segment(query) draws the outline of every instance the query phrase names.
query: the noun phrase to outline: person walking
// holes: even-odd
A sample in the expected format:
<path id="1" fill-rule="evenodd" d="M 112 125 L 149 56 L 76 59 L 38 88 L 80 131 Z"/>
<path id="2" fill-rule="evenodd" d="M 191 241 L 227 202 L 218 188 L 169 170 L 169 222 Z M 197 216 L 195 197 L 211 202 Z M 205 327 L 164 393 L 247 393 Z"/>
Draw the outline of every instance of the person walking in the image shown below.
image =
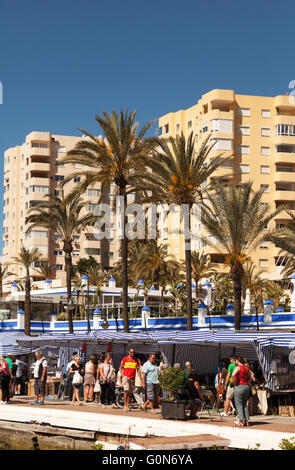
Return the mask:
<path id="1" fill-rule="evenodd" d="M 250 377 L 249 368 L 245 364 L 245 359 L 240 356 L 236 360 L 236 366 L 232 374 L 234 386 L 234 397 L 237 410 L 238 414 L 238 418 L 233 425 L 237 427 L 245 426 L 249 426 L 249 411 L 247 403 L 249 396 L 249 383 Z"/>
<path id="2" fill-rule="evenodd" d="M 104 361 L 100 364 L 99 369 L 100 376 L 101 394 L 101 403 L 104 408 L 106 405 L 110 405 L 114 408 L 117 408 L 117 406 L 114 402 L 115 398 L 115 380 L 114 369 L 111 358 L 109 353 L 106 353 L 104 357 Z"/>
<path id="3" fill-rule="evenodd" d="M 138 360 L 135 356 L 135 350 L 131 347 L 129 350 L 128 355 L 122 359 L 121 366 L 120 364 L 121 375 L 123 378 L 122 382 L 124 390 L 124 411 L 130 411 L 129 409 L 130 399 L 135 390 L 135 380 L 136 370 L 140 368 L 140 364 Z"/>
<path id="4" fill-rule="evenodd" d="M 35 397 L 34 401 L 31 402 L 31 405 L 39 404 L 40 405 L 44 405 L 44 401 L 46 388 L 47 372 L 48 364 L 46 359 L 43 355 L 41 351 L 37 351 L 35 354 L 36 360 L 34 367 L 33 374 L 35 381 L 34 387 Z M 40 396 L 40 401 L 38 400 Z"/>
<path id="5" fill-rule="evenodd" d="M 68 389 L 69 401 L 72 401 L 73 395 L 73 391 L 74 391 L 72 383 L 74 373 L 70 373 L 71 366 L 75 363 L 75 356 L 77 356 L 77 352 L 76 351 L 72 353 L 72 358 L 68 363 L 66 369 L 67 376 L 68 380 Z"/>
<path id="6" fill-rule="evenodd" d="M 27 364 L 19 359 L 17 356 L 15 360 L 15 365 L 17 366 L 16 373 L 16 386 L 15 395 L 20 395 L 21 393 L 21 389 L 23 381 L 23 377 L 25 369 L 27 368 Z"/>
<path id="7" fill-rule="evenodd" d="M 236 362 L 236 360 L 235 356 L 231 356 L 230 359 L 230 363 L 228 367 L 225 382 L 226 397 L 224 405 L 224 411 L 221 415 L 226 417 L 230 415 L 230 408 L 232 407 L 233 413 L 234 411 L 234 407 L 232 403 L 232 399 L 234 398 L 234 390 L 232 382 L 232 375 L 236 365 L 235 360 Z"/>
<path id="8" fill-rule="evenodd" d="M 84 402 L 88 403 L 93 401 L 93 392 L 96 379 L 96 377 L 97 358 L 95 355 L 91 355 L 89 360 L 85 365 L 84 387 Z"/>
<path id="9" fill-rule="evenodd" d="M 9 402 L 9 390 L 10 376 L 9 365 L 7 361 L 6 360 L 5 356 L 1 356 L 0 369 L 0 377 L 1 389 L 0 400 L 0 404 L 8 404 Z"/>
<path id="10" fill-rule="evenodd" d="M 145 412 L 147 406 L 149 405 L 152 411 L 155 412 L 155 408 L 159 407 L 158 406 L 159 388 L 159 379 L 158 381 L 159 368 L 156 363 L 156 358 L 155 354 L 150 354 L 148 361 L 145 362 L 142 368 L 142 386 L 146 393 L 146 397 L 147 399 L 142 408 Z"/>
<path id="11" fill-rule="evenodd" d="M 72 403 L 74 406 L 76 400 L 77 400 L 77 404 L 81 406 L 83 404 L 80 400 L 80 394 L 79 394 L 81 386 L 83 382 L 83 376 L 82 378 L 83 368 L 80 362 L 81 360 L 80 356 L 76 355 L 74 358 L 75 362 L 71 365 L 69 373 L 74 375 L 73 376 L 72 382 L 73 388 L 73 392 Z"/>

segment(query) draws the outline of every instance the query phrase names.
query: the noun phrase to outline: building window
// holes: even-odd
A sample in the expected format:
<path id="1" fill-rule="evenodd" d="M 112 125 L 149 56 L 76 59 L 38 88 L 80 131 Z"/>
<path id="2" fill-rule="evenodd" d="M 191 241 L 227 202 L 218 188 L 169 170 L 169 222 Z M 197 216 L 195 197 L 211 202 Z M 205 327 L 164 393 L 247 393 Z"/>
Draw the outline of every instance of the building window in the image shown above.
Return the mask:
<path id="1" fill-rule="evenodd" d="M 264 156 L 269 156 L 270 154 L 270 147 L 261 147 L 261 155 Z"/>
<path id="2" fill-rule="evenodd" d="M 269 174 L 270 172 L 270 167 L 268 166 L 261 166 L 261 173 L 264 174 Z"/>
<path id="3" fill-rule="evenodd" d="M 49 193 L 49 188 L 48 186 L 44 186 L 34 185 L 29 187 L 31 193 L 32 192 L 47 193 L 45 194 Z M 26 190 L 27 192 L 27 189 Z"/>
<path id="4" fill-rule="evenodd" d="M 250 116 L 250 109 L 248 108 L 239 108 L 239 115 L 244 116 Z"/>
<path id="5" fill-rule="evenodd" d="M 208 126 L 206 125 L 207 126 L 203 126 L 202 131 L 204 133 L 206 133 L 208 130 Z"/>
<path id="6" fill-rule="evenodd" d="M 180 125 L 178 122 L 176 125 L 176 132 L 179 132 L 180 130 Z"/>
<path id="7" fill-rule="evenodd" d="M 55 181 L 63 181 L 64 179 L 64 175 L 55 175 L 54 178 Z"/>
<path id="8" fill-rule="evenodd" d="M 58 270 L 63 270 L 63 265 L 57 264 L 56 266 L 55 264 L 55 269 Z"/>
<path id="9" fill-rule="evenodd" d="M 80 182 L 80 177 L 75 177 L 74 180 L 75 184 L 76 183 Z"/>
<path id="10" fill-rule="evenodd" d="M 291 136 L 295 136 L 295 125 L 290 125 L 280 124 L 276 126 L 276 134 L 279 135 Z"/>
<path id="11" fill-rule="evenodd" d="M 271 113 L 270 110 L 262 109 L 261 112 L 261 116 L 265 118 L 267 118 L 271 117 Z"/>
<path id="12" fill-rule="evenodd" d="M 165 127 L 165 134 L 169 133 L 169 124 L 166 124 Z"/>
<path id="13" fill-rule="evenodd" d="M 239 147 L 239 153 L 242 154 L 250 154 L 250 147 L 245 145 L 243 145 Z"/>
<path id="14" fill-rule="evenodd" d="M 259 266 L 260 268 L 264 268 L 268 267 L 268 260 L 266 259 L 260 259 L 259 262 Z"/>
<path id="15" fill-rule="evenodd" d="M 192 121 L 190 121 L 192 120 L 188 121 L 187 126 L 188 128 L 192 127 Z"/>
<path id="16" fill-rule="evenodd" d="M 264 184 L 259 186 L 262 188 L 260 189 L 264 191 L 262 192 L 267 192 L 268 194 L 269 190 L 269 185 L 266 185 Z"/>
<path id="17" fill-rule="evenodd" d="M 260 242 L 260 248 L 266 249 L 265 248 L 267 249 L 268 247 L 268 242 L 267 241 L 264 241 Z"/>
<path id="18" fill-rule="evenodd" d="M 239 166 L 241 173 L 248 173 L 250 172 L 250 168 L 249 165 L 244 165 L 242 164 Z"/>
<path id="19" fill-rule="evenodd" d="M 92 197 L 99 197 L 100 195 L 100 190 L 98 189 L 87 189 L 86 192 L 86 196 L 90 197 L 94 196 Z"/>
<path id="20" fill-rule="evenodd" d="M 261 128 L 261 136 L 270 136 L 271 134 L 271 132 L 270 128 Z"/>
<path id="21" fill-rule="evenodd" d="M 48 144 L 42 143 L 38 143 L 32 142 L 31 145 L 32 148 L 48 148 Z"/>
<path id="22" fill-rule="evenodd" d="M 248 126 L 239 126 L 239 133 L 243 135 L 250 135 L 250 127 Z"/>
<path id="23" fill-rule="evenodd" d="M 212 148 L 212 150 L 232 150 L 232 140 L 230 139 L 212 139 L 211 141 L 214 145 Z"/>

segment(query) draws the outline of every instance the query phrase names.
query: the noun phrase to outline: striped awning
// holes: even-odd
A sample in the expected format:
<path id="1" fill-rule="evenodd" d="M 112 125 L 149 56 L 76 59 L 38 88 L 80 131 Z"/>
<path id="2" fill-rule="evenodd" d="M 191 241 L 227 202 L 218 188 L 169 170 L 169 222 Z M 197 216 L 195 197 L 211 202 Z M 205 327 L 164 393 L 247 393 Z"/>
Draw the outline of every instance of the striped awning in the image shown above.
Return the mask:
<path id="1" fill-rule="evenodd" d="M 31 339 L 31 337 L 19 332 L 8 332 L 6 333 L 0 333 L 0 355 L 5 355 L 9 354 L 18 355 L 27 354 L 33 351 L 30 346 L 27 342 L 25 346 L 20 345 L 18 341 L 22 339 Z"/>

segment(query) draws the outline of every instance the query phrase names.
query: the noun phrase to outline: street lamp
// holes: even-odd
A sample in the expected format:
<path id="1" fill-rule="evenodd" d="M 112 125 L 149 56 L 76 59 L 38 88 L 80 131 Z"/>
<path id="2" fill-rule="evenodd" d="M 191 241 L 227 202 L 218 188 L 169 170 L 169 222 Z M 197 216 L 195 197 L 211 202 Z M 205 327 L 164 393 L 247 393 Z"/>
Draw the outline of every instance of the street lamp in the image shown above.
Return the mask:
<path id="1" fill-rule="evenodd" d="M 90 321 L 90 309 L 89 300 L 90 302 L 89 293 L 89 279 L 87 275 L 83 275 L 82 278 L 83 287 L 87 286 L 87 332 L 89 333 L 91 332 Z"/>

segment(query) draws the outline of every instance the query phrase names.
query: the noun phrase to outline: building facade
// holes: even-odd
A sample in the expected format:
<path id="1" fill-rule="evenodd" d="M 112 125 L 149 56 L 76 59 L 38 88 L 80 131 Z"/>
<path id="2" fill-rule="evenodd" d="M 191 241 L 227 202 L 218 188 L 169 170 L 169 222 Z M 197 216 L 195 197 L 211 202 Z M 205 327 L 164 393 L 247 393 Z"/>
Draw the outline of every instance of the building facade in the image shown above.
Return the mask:
<path id="1" fill-rule="evenodd" d="M 174 136 L 183 132 L 186 137 L 192 132 L 196 135 L 197 149 L 210 134 L 210 142 L 215 143 L 209 158 L 222 154 L 223 157 L 231 157 L 214 173 L 213 178 L 218 177 L 225 182 L 237 184 L 252 181 L 254 191 L 264 188 L 263 204 L 268 204 L 271 211 L 281 203 L 289 203 L 291 210 L 295 210 L 295 99 L 290 96 L 265 97 L 261 96 L 238 95 L 232 90 L 223 90 L 215 89 L 206 94 L 193 106 L 188 109 L 166 114 L 159 119 L 159 134 L 165 137 Z M 275 280 L 281 278 L 281 271 L 286 261 L 279 253 L 280 249 L 268 242 L 264 242 L 251 254 L 251 258 L 257 268 L 264 270 L 264 277 Z M 170 239 L 169 235 L 179 221 L 175 222 L 175 216 L 171 215 L 169 221 L 167 233 L 160 241 L 168 244 L 168 253 L 177 257 L 184 258 L 184 248 L 183 237 Z M 199 238 L 192 240 L 192 250 L 200 250 L 209 253 L 213 262 L 222 266 L 223 257 L 219 250 L 207 246 Z M 284 211 L 264 230 L 271 230 L 275 226 L 280 227 L 288 222 L 289 216 Z M 199 234 L 203 233 L 199 215 L 196 214 L 192 228 L 194 232 Z"/>
<path id="2" fill-rule="evenodd" d="M 43 258 L 55 266 L 56 272 L 56 279 L 60 281 L 60 285 L 65 285 L 65 280 L 63 244 L 59 236 L 42 228 L 33 230 L 27 235 L 25 221 L 27 210 L 43 200 L 45 195 L 51 193 L 60 197 L 70 192 L 79 180 L 78 176 L 62 189 L 59 184 L 68 175 L 81 170 L 81 165 L 58 165 L 59 161 L 74 147 L 81 137 L 54 135 L 49 132 L 31 132 L 26 138 L 22 145 L 6 150 L 4 156 L 4 198 L 3 223 L 4 233 L 3 238 L 4 244 L 2 256 L 2 262 L 13 263 L 13 257 L 18 255 L 23 244 L 26 249 L 38 248 Z M 80 257 L 93 256 L 101 265 L 103 269 L 111 266 L 118 260 L 119 252 L 115 239 L 107 241 L 100 241 L 95 238 L 93 228 L 89 227 L 74 236 L 72 257 L 74 265 Z M 96 184 L 85 192 L 84 197 L 88 204 L 84 210 L 94 212 L 100 195 L 100 184 Z M 16 264 L 12 264 L 9 270 L 14 274 L 15 279 L 22 279 L 25 275 L 24 268 Z M 40 273 L 33 268 L 31 272 L 34 281 L 42 280 Z"/>

